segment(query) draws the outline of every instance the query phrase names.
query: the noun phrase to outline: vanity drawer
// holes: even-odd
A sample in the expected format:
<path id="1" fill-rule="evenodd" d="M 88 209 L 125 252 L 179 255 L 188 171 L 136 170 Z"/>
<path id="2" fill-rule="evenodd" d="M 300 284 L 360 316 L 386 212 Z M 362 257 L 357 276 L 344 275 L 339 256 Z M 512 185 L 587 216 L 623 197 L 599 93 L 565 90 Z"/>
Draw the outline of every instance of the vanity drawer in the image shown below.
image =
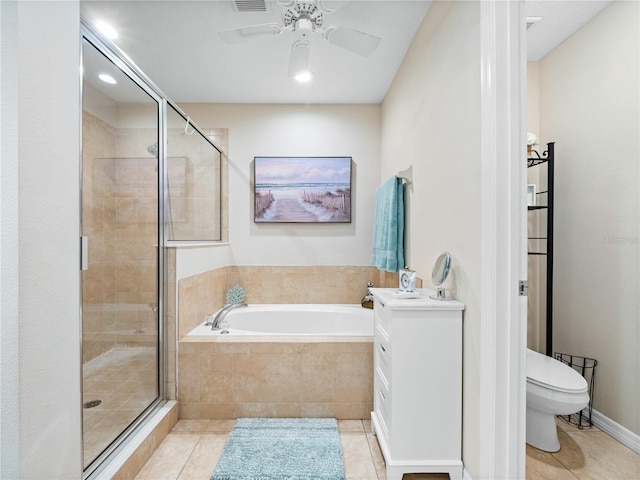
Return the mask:
<path id="1" fill-rule="evenodd" d="M 380 328 L 384 332 L 386 337 L 389 338 L 391 333 L 392 324 L 391 323 L 391 311 L 385 307 L 385 303 L 381 300 L 377 299 L 374 303 L 374 316 L 376 328 Z"/>
<path id="2" fill-rule="evenodd" d="M 389 352 L 391 351 L 391 344 L 390 337 L 387 331 L 385 331 L 381 325 L 376 325 L 374 331 L 374 335 L 377 341 L 383 344 L 386 351 Z"/>
<path id="3" fill-rule="evenodd" d="M 391 371 L 392 373 L 391 364 L 391 355 L 389 351 L 384 342 L 380 341 L 379 337 L 376 336 L 374 344 L 374 356 L 376 368 L 379 369 L 384 376 L 388 386 L 392 380 Z"/>
<path id="4" fill-rule="evenodd" d="M 376 409 L 387 431 L 386 433 L 388 436 L 388 432 L 391 426 L 391 399 L 388 395 L 384 390 L 383 386 L 376 386 Z"/>
<path id="5" fill-rule="evenodd" d="M 390 402 L 391 396 L 391 386 L 388 380 L 385 376 L 383 372 L 377 367 L 374 374 L 374 389 L 378 390 L 379 388 L 383 391 L 385 399 Z"/>

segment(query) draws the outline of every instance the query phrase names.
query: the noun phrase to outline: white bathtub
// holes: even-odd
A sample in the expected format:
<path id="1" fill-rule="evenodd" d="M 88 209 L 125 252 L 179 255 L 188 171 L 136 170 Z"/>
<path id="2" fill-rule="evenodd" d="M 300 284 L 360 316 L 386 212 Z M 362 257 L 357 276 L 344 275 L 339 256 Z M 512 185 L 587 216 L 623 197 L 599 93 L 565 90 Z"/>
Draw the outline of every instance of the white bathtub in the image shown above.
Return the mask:
<path id="1" fill-rule="evenodd" d="M 230 324 L 229 335 L 269 335 L 292 336 L 367 336 L 372 337 L 374 331 L 373 310 L 364 308 L 358 304 L 337 305 L 333 304 L 251 304 L 246 307 L 237 308 L 229 312 L 226 317 Z M 212 331 L 210 326 L 205 326 L 204 322 L 191 331 L 187 336 L 221 336 L 220 330 Z"/>

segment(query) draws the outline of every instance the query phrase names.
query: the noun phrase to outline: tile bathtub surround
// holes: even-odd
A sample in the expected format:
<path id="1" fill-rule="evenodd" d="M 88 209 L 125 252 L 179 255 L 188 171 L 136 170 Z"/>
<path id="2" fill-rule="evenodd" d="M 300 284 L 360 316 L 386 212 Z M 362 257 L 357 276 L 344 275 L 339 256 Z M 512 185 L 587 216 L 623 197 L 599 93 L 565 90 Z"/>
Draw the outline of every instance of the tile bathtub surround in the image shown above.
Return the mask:
<path id="1" fill-rule="evenodd" d="M 636 454 L 596 428 L 581 431 L 557 419 L 560 428 L 562 448 L 559 452 L 552 454 L 527 446 L 526 480 L 577 480 L 628 480 L 640 478 L 640 455 Z M 222 452 L 227 436 L 233 425 L 234 420 L 179 420 L 171 432 L 135 478 L 139 480 L 175 479 L 180 480 L 209 478 Z M 375 437 L 371 433 L 370 420 L 338 420 L 345 468 L 346 480 L 386 480 L 385 464 Z M 449 475 L 437 474 L 405 474 L 402 480 L 447 480 Z"/>
<path id="2" fill-rule="evenodd" d="M 381 271 L 369 266 L 227 266 L 178 280 L 178 339 L 183 339 L 191 330 L 204 321 L 206 314 L 214 312 L 224 305 L 227 289 L 236 284 L 241 284 L 247 293 L 247 303 L 359 303 L 366 292 L 366 284 L 372 280 L 376 286 L 396 286 L 399 275 Z M 195 378 L 189 380 L 189 368 L 187 362 L 193 362 L 193 358 L 178 355 L 178 368 L 183 378 L 188 379 L 186 385 L 178 386 L 183 396 L 180 402 L 182 418 L 231 418 L 239 407 L 228 399 L 229 394 L 218 393 L 224 401 L 204 401 L 198 396 L 193 398 Z M 272 416 L 276 412 L 288 412 L 296 416 L 300 415 L 300 404 L 307 402 L 274 400 L 276 394 L 271 392 L 270 400 L 266 402 L 260 398 L 252 398 L 250 402 L 243 402 L 243 409 L 255 415 L 259 412 L 270 413 L 265 410 L 269 404 Z M 372 400 L 359 402 L 340 401 L 340 415 L 345 415 L 348 407 L 358 418 L 369 414 L 370 408 L 365 412 L 359 411 Z M 327 412 L 329 401 L 317 401 L 314 408 L 321 412 Z M 349 392 L 341 386 L 341 391 L 356 395 L 353 390 Z M 170 380 L 169 384 L 172 388 L 176 384 Z M 192 368 L 200 369 L 199 363 Z M 235 395 L 240 395 L 238 386 Z M 206 391 L 204 395 L 214 395 Z"/>
<path id="3" fill-rule="evenodd" d="M 288 341 L 264 341 L 256 336 L 249 341 L 236 337 L 211 337 L 206 340 L 191 339 L 178 342 L 178 385 L 179 419 L 230 419 L 240 417 L 334 417 L 342 419 L 369 418 L 372 407 L 372 339 L 361 338 L 344 341 L 329 339 L 318 341 L 307 338 Z"/>
<path id="4" fill-rule="evenodd" d="M 228 267 L 223 267 L 218 269 L 212 270 L 188 277 L 180 279 L 178 283 L 178 338 L 182 338 L 198 325 L 203 323 L 207 314 L 215 312 L 225 304 L 225 298 L 228 287 Z"/>
<path id="5" fill-rule="evenodd" d="M 241 284 L 247 293 L 247 303 L 307 304 L 311 303 L 328 304 L 350 304 L 359 303 L 366 293 L 367 283 L 372 280 L 375 284 L 378 274 L 378 270 L 369 266 L 229 266 L 229 285 Z"/>

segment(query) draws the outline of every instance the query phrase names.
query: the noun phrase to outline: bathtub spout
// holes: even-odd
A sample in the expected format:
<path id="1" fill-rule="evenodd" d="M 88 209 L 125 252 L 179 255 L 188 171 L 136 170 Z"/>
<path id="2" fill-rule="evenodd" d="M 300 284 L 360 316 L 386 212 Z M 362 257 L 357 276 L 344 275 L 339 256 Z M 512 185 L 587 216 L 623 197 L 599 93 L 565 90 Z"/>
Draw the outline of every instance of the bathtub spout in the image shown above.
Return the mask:
<path id="1" fill-rule="evenodd" d="M 220 330 L 220 325 L 226 316 L 231 310 L 242 307 L 246 307 L 249 306 L 245 303 L 236 303 L 232 304 L 228 304 L 223 307 L 218 313 L 214 319 L 212 323 L 212 330 Z"/>
<path id="2" fill-rule="evenodd" d="M 361 303 L 362 307 L 372 309 L 374 308 L 374 297 L 370 290 L 374 285 L 372 282 L 368 282 L 367 287 L 367 294 L 362 298 Z"/>

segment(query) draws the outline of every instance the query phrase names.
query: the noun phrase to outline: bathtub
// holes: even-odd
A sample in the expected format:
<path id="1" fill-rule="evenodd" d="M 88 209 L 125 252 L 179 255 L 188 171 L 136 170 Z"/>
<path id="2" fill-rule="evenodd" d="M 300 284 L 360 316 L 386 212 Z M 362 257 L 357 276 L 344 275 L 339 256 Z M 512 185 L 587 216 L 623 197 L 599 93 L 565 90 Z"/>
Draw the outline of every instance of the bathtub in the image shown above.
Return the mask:
<path id="1" fill-rule="evenodd" d="M 178 341 L 178 360 L 177 393 L 180 415 L 184 419 L 232 419 L 240 417 L 334 417 L 340 419 L 369 419 L 373 404 L 373 310 L 363 308 L 359 305 L 307 304 L 251 304 L 229 312 L 230 334 L 222 334 L 202 324 Z"/>
<path id="2" fill-rule="evenodd" d="M 364 308 L 359 305 L 311 304 L 251 304 L 246 307 L 237 308 L 229 312 L 226 317 L 230 326 L 228 335 L 330 336 L 350 337 L 355 336 L 373 336 L 374 327 L 373 322 L 373 310 Z M 221 335 L 221 330 L 213 331 L 204 322 L 187 334 L 191 336 L 202 336 Z"/>

